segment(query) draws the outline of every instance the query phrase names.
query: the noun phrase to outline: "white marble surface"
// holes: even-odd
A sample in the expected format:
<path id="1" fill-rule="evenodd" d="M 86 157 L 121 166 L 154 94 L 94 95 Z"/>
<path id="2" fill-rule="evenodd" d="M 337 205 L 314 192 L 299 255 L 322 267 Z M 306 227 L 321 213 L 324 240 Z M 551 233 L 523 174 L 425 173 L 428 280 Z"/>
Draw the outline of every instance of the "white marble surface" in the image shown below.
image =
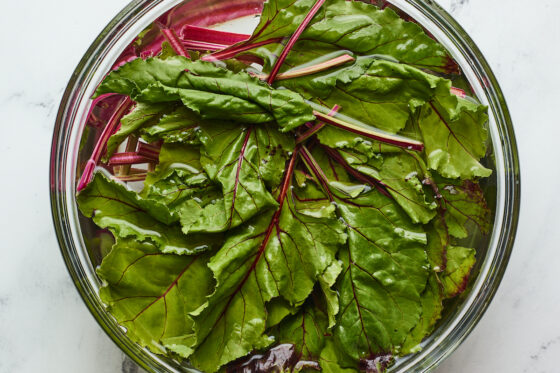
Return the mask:
<path id="1" fill-rule="evenodd" d="M 2 51 L 0 62 L 0 153 L 2 161 L 0 231 L 4 238 L 0 253 L 0 373 L 26 372 L 138 372 L 138 368 L 122 354 L 97 325 L 82 302 L 68 276 L 58 249 L 51 221 L 47 179 L 50 144 L 56 111 L 64 88 L 75 66 L 93 39 L 107 22 L 126 4 L 127 0 L 59 0 L 55 2 L 29 0 L 2 2 L 0 44 Z M 557 192 L 560 176 L 556 153 L 560 130 L 558 119 L 560 76 L 558 70 L 560 30 L 560 2 L 553 0 L 440 0 L 441 4 L 455 16 L 471 35 L 486 56 L 501 83 L 513 117 L 521 155 L 523 196 L 519 231 L 514 251 L 506 276 L 488 312 L 464 344 L 438 368 L 437 372 L 467 372 L 552 373 L 560 371 L 560 294 L 557 275 L 560 262 L 560 217 L 560 198 Z"/>

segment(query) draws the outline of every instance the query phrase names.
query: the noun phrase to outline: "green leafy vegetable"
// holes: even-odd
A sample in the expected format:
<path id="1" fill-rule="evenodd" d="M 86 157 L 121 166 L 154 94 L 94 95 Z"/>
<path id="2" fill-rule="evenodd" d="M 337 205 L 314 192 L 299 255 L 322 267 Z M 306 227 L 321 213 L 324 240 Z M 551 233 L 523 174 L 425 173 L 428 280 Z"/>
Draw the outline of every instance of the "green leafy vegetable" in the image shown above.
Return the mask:
<path id="1" fill-rule="evenodd" d="M 128 335 L 143 346 L 149 347 L 152 351 L 163 353 L 168 349 L 184 357 L 189 356 L 195 343 L 192 319 L 187 315 L 198 307 L 212 290 L 213 285 L 212 278 L 207 267 L 208 256 L 181 256 L 163 253 L 151 243 L 140 243 L 134 240 L 119 239 L 98 270 L 98 274 L 108 282 L 100 290 L 101 299 L 109 305 L 110 311 L 127 330 Z"/>
<path id="2" fill-rule="evenodd" d="M 487 108 L 453 87 L 449 78 L 461 73 L 444 48 L 416 24 L 400 19 L 401 13 L 356 1 L 334 0 L 267 0 L 253 35 L 241 35 L 184 24 L 178 12 L 162 16 L 123 56 L 99 86 L 88 123 L 107 124 L 99 137 L 89 128 L 89 136 L 98 139 L 78 184 L 77 202 L 81 213 L 107 232 L 87 243 L 103 245 L 102 260 L 97 272 L 102 282 L 100 297 L 131 339 L 152 352 L 190 363 L 203 372 L 383 372 L 401 356 L 421 351 L 425 337 L 435 330 L 447 304 L 468 289 L 476 261 L 478 237 L 491 232 L 493 212 L 485 197 L 493 159 L 487 156 Z"/>
<path id="3" fill-rule="evenodd" d="M 181 101 L 184 105 L 206 119 L 232 120 L 244 123 L 265 123 L 275 121 L 282 131 L 288 131 L 314 119 L 311 110 L 299 95 L 287 90 L 276 90 L 244 72 L 237 73 L 218 67 L 211 63 L 202 61 L 193 61 L 181 56 L 177 56 L 164 59 L 152 58 L 146 60 L 136 59 L 124 65 L 117 70 L 110 73 L 97 90 L 96 95 L 108 93 L 119 93 L 127 95 L 139 102 L 148 103 L 160 103 Z"/>

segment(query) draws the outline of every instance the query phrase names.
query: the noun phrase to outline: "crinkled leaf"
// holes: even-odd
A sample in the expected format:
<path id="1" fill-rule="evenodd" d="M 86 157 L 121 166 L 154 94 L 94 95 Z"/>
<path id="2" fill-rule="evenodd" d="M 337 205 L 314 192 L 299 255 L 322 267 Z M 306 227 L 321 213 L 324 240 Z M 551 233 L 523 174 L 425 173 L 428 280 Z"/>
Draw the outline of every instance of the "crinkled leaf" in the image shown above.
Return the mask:
<path id="1" fill-rule="evenodd" d="M 327 0 L 300 37 L 284 63 L 285 69 L 314 59 L 319 55 L 324 55 L 341 50 L 348 50 L 358 55 L 370 55 L 374 54 L 390 56 L 401 62 L 417 67 L 442 72 L 456 72 L 456 66 L 442 46 L 432 39 L 416 24 L 404 21 L 391 9 L 380 10 L 374 6 L 357 1 Z M 250 44 L 260 41 L 277 37 L 290 37 L 309 10 L 314 1 L 271 0 L 265 4 L 264 17 L 250 39 L 242 44 Z M 265 60 L 265 71 L 269 70 L 284 46 L 277 42 L 250 51 Z M 282 8 L 281 12 L 275 11 Z"/>
<path id="2" fill-rule="evenodd" d="M 428 167 L 439 172 L 443 177 L 468 179 L 475 177 L 487 177 L 493 172 L 486 168 L 479 162 L 486 152 L 487 131 L 485 127 L 487 120 L 486 107 L 474 104 L 467 100 L 458 98 L 450 94 L 446 96 L 441 95 L 423 107 L 420 113 L 417 123 L 423 138 Z"/>
<path id="3" fill-rule="evenodd" d="M 314 119 L 311 109 L 298 94 L 288 90 L 275 89 L 246 73 L 235 73 L 203 61 L 192 61 L 180 56 L 163 59 L 156 58 L 135 59 L 109 74 L 98 88 L 96 95 L 115 92 L 127 95 L 138 102 L 155 103 L 181 101 L 187 107 L 206 119 L 228 120 L 245 123 L 263 123 L 275 121 L 283 131 L 288 131 Z"/>
<path id="4" fill-rule="evenodd" d="M 428 197 L 427 193 L 433 194 L 433 191 L 422 183 L 424 175 L 423 169 L 425 169 L 421 159 L 412 155 L 406 151 L 401 151 L 384 155 L 381 162 L 377 159 L 371 160 L 367 160 L 365 164 L 361 163 L 364 159 L 358 154 L 347 151 L 339 152 L 352 167 L 362 174 L 370 176 L 384 185 L 386 189 L 403 210 L 407 213 L 413 222 L 426 224 L 436 216 L 437 205 L 434 200 L 434 197 Z"/>
<path id="5" fill-rule="evenodd" d="M 180 144 L 172 144 L 166 143 L 161 148 L 159 156 L 159 163 L 156 167 L 155 171 L 148 174 L 144 183 L 144 188 L 141 194 L 142 197 L 158 201 L 168 206 L 173 213 L 177 207 L 187 199 L 203 193 L 208 193 L 209 189 L 213 188 L 200 163 L 200 151 L 198 147 Z"/>
<path id="6" fill-rule="evenodd" d="M 341 222 L 335 219 L 315 218 L 297 213 L 293 204 L 293 196 L 287 195 L 279 213 L 272 211 L 266 213 L 231 234 L 224 245 L 212 259 L 209 265 L 217 281 L 216 291 L 208 298 L 208 307 L 193 316 L 195 320 L 197 335 L 201 344 L 193 356 L 193 363 L 202 370 L 213 372 L 220 366 L 253 350 L 268 344 L 272 341 L 264 335 L 266 314 L 265 304 L 274 298 L 281 296 L 293 306 L 301 305 L 310 293 L 317 279 L 333 261 L 336 250 L 346 239 Z"/>
<path id="7" fill-rule="evenodd" d="M 268 208 L 275 207 L 277 203 L 268 190 L 267 186 L 272 189 L 276 188 L 282 179 L 284 166 L 289 153 L 293 150 L 293 139 L 277 131 L 274 127 L 266 125 L 245 127 L 234 124 L 225 124 L 221 126 L 201 126 L 200 138 L 203 145 L 201 159 L 202 165 L 211 179 L 222 186 L 223 197 L 204 208 L 194 201 L 183 207 L 181 221 L 184 232 L 212 232 L 229 230 L 245 222 L 256 214 Z"/>
<path id="8" fill-rule="evenodd" d="M 193 321 L 187 314 L 204 304 L 206 296 L 212 291 L 214 283 L 211 273 L 207 266 L 208 258 L 204 256 L 183 256 L 161 253 L 157 247 L 149 243 L 141 243 L 132 239 L 119 239 L 111 251 L 104 259 L 96 273 L 106 282 L 100 290 L 101 299 L 107 304 L 109 310 L 121 325 L 127 328 L 127 335 L 140 344 L 157 353 L 166 353 L 170 350 L 184 357 L 188 357 L 192 351 L 195 340 L 193 333 Z"/>
<path id="9" fill-rule="evenodd" d="M 154 243 L 163 253 L 191 254 L 206 250 L 220 243 L 220 239 L 214 236 L 200 235 L 185 236 L 178 225 L 168 225 L 173 219 L 166 205 L 154 200 L 141 198 L 138 194 L 126 188 L 123 184 L 110 180 L 101 173 L 96 173 L 91 183 L 77 195 L 77 201 L 81 212 L 88 217 L 92 217 L 94 222 L 100 227 L 109 229 L 116 237 L 125 238 L 129 237 L 142 241 L 148 241 Z"/>
<path id="10" fill-rule="evenodd" d="M 178 142 L 195 145 L 200 143 L 196 135 L 196 131 L 200 123 L 205 121 L 198 115 L 191 110 L 183 106 L 181 106 L 173 112 L 163 116 L 157 123 L 142 129 L 142 137 L 149 142 L 154 142 L 159 140 L 163 140 L 167 142 Z"/>
<path id="11" fill-rule="evenodd" d="M 345 271 L 340 284 L 340 305 L 339 322 L 335 329 L 335 335 L 343 351 L 355 360 L 365 359 L 366 362 L 378 355 L 394 353 L 404 342 L 410 330 L 418 323 L 421 313 L 421 294 L 425 288 L 428 274 L 428 264 L 425 251 L 426 235 L 421 229 L 409 223 L 408 218 L 389 198 L 374 190 L 355 199 L 337 201 L 340 215 L 344 220 L 348 230 L 348 248 L 342 251 L 339 255 L 344 262 Z"/>

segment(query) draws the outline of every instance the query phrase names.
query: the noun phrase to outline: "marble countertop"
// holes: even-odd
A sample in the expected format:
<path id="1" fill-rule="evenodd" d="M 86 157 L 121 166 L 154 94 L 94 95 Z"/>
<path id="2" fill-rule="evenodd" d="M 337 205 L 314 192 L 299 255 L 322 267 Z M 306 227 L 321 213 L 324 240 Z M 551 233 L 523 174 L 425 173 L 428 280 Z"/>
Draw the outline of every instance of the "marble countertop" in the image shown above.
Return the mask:
<path id="1" fill-rule="evenodd" d="M 3 2 L 0 18 L 4 31 L 0 35 L 0 44 L 4 51 L 0 60 L 0 97 L 1 129 L 0 154 L 4 163 L 0 193 L 1 199 L 0 230 L 5 238 L 0 257 L 0 373 L 26 372 L 122 372 L 131 373 L 140 371 L 101 330 L 87 310 L 70 280 L 60 254 L 52 225 L 47 181 L 50 144 L 56 111 L 64 88 L 76 64 L 98 33 L 128 0 L 59 0 L 55 3 L 36 0 Z M 560 171 L 554 154 L 560 137 L 557 112 L 559 99 L 560 74 L 551 73 L 560 57 L 558 19 L 560 15 L 560 2 L 553 0 L 440 0 L 441 4 L 461 23 L 484 53 L 502 85 L 514 122 L 521 158 L 523 192 L 520 224 L 513 255 L 499 291 L 487 312 L 469 338 L 436 371 L 440 373 L 495 372 L 522 373 L 526 372 L 557 373 L 560 360 L 560 299 L 557 274 L 560 261 L 560 220 L 556 214 L 560 209 L 560 197 L 556 189 L 560 183 Z"/>

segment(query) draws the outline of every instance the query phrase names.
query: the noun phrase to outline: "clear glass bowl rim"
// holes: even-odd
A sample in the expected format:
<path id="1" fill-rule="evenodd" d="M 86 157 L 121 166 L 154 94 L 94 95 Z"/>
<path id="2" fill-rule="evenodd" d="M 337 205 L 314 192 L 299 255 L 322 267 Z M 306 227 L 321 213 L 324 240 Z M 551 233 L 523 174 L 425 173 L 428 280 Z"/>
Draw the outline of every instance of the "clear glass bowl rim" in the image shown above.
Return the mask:
<path id="1" fill-rule="evenodd" d="M 419 21 L 418 16 L 429 22 L 448 38 L 472 69 L 477 80 L 484 82 L 482 89 L 495 122 L 498 139 L 493 139 L 495 152 L 501 152 L 503 174 L 501 193 L 503 207 L 500 213 L 501 225 L 493 233 L 496 248 L 492 257 L 485 259 L 488 263 L 477 279 L 480 283 L 475 294 L 471 294 L 468 307 L 439 340 L 432 342 L 432 347 L 401 363 L 390 371 L 425 372 L 431 370 L 456 349 L 472 330 L 484 313 L 498 288 L 505 271 L 512 249 L 517 228 L 520 203 L 520 177 L 517 147 L 510 115 L 503 94 L 495 77 L 483 55 L 462 27 L 440 6 L 431 0 L 391 0 Z M 101 56 L 106 57 L 107 49 L 112 47 L 110 41 L 120 35 L 133 23 L 155 9 L 166 10 L 177 4 L 180 0 L 135 0 L 130 3 L 109 23 L 92 44 L 74 71 L 62 98 L 56 120 L 52 142 L 50 166 L 50 193 L 53 220 L 62 255 L 70 275 L 86 305 L 99 324 L 119 347 L 123 351 L 137 363 L 149 372 L 194 371 L 169 359 L 162 358 L 147 351 L 128 339 L 103 307 L 88 276 L 88 270 L 78 252 L 83 249 L 83 242 L 77 242 L 72 233 L 72 222 L 76 218 L 67 206 L 74 198 L 75 183 L 68 181 L 75 164 L 69 166 L 70 133 L 76 124 L 75 107 L 83 97 L 83 88 L 89 84 L 94 70 L 98 67 L 96 60 Z"/>

